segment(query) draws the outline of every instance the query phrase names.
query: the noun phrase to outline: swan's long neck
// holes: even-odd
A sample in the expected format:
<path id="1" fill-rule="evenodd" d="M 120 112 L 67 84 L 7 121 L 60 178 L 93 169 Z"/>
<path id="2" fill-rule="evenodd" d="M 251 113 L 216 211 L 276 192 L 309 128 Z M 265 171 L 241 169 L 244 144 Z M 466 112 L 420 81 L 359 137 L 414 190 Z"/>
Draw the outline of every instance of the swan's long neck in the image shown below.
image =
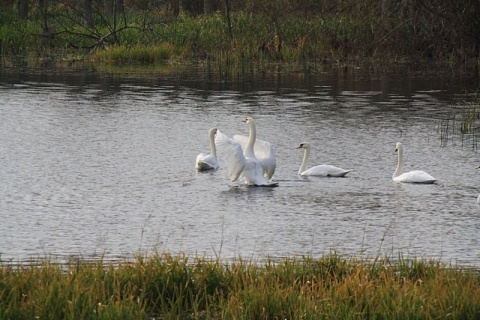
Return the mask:
<path id="1" fill-rule="evenodd" d="M 249 126 L 249 138 L 246 146 L 244 152 L 245 157 L 250 158 L 255 158 L 254 147 L 254 146 L 256 139 L 256 128 L 255 124 L 253 120 L 249 120 L 248 124 Z"/>
<path id="2" fill-rule="evenodd" d="M 303 160 L 298 172 L 298 174 L 300 174 L 308 169 L 308 165 L 310 156 L 310 148 L 309 146 L 305 148 Z"/>
<path id="3" fill-rule="evenodd" d="M 398 176 L 401 175 L 401 174 L 403 170 L 403 149 L 404 148 L 401 147 L 397 148 L 398 156 L 398 160 L 397 167 L 393 175 L 393 179 L 394 178 Z"/>
<path id="4" fill-rule="evenodd" d="M 215 129 L 211 129 L 209 132 L 209 138 L 211 153 L 215 158 L 216 156 L 216 152 L 215 139 L 215 135 L 216 131 Z"/>

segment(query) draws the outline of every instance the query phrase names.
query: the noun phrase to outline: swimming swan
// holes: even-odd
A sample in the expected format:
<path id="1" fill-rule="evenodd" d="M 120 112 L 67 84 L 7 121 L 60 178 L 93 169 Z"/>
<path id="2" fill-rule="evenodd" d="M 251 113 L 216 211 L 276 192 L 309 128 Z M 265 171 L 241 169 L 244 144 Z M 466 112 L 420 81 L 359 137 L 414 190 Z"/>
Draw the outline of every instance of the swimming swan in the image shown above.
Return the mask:
<path id="1" fill-rule="evenodd" d="M 215 139 L 219 155 L 224 159 L 228 169 L 228 176 L 231 181 L 243 180 L 247 186 L 276 186 L 279 184 L 268 181 L 264 176 L 264 170 L 259 160 L 254 157 L 247 157 L 245 156 L 241 146 L 236 140 L 230 138 L 219 130 L 217 132 Z"/>
<path id="2" fill-rule="evenodd" d="M 315 176 L 338 177 L 343 177 L 347 174 L 353 170 L 346 170 L 332 165 L 328 165 L 324 164 L 315 166 L 307 170 L 309 161 L 311 147 L 309 143 L 301 143 L 297 149 L 305 149 L 303 161 L 299 169 L 298 174 L 302 176 Z"/>
<path id="3" fill-rule="evenodd" d="M 477 198 L 477 206 L 480 210 L 480 193 Z M 480 166 L 479 166 L 475 169 L 480 169 Z"/>
<path id="4" fill-rule="evenodd" d="M 256 139 L 256 125 L 254 119 L 248 116 L 243 122 L 247 124 L 249 128 L 249 136 L 247 137 L 243 135 L 234 135 L 233 138 L 236 141 L 241 145 L 244 151 L 243 153 L 246 158 L 254 158 L 258 160 L 263 169 L 263 174 L 266 180 L 270 180 L 275 172 L 276 166 L 276 159 L 275 152 L 273 148 L 269 142 L 258 139 Z"/>
<path id="5" fill-rule="evenodd" d="M 397 167 L 392 177 L 395 182 L 412 183 L 432 184 L 436 182 L 436 179 L 427 173 L 423 171 L 419 171 L 419 170 L 402 173 L 403 167 L 403 145 L 399 142 L 397 142 L 395 151 L 398 152 L 398 162 Z"/>
<path id="6" fill-rule="evenodd" d="M 213 170 L 217 169 L 219 167 L 216 154 L 216 148 L 214 140 L 217 129 L 212 127 L 209 131 L 209 138 L 211 153 L 209 154 L 200 153 L 197 157 L 196 160 L 196 169 L 200 171 Z"/>

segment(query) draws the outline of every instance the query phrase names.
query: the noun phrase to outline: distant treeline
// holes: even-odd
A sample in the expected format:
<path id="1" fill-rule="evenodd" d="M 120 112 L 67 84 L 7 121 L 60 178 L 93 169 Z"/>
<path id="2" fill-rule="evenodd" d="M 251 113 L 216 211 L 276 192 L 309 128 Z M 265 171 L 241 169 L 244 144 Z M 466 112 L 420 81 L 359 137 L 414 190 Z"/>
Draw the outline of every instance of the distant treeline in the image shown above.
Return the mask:
<path id="1" fill-rule="evenodd" d="M 363 1 L 345 0 L 101 0 L 3 0 L 0 4 L 0 54 L 18 54 L 35 51 L 37 55 L 60 50 L 91 50 L 104 48 L 108 45 L 120 45 L 130 47 L 136 45 L 147 46 L 166 41 L 174 50 L 171 55 L 201 58 L 218 58 L 218 54 L 238 54 L 249 59 L 288 60 L 303 59 L 308 60 L 329 59 L 382 58 L 397 58 L 405 56 L 461 61 L 478 61 L 480 50 L 480 0 L 451 1 L 437 0 L 367 0 Z"/>

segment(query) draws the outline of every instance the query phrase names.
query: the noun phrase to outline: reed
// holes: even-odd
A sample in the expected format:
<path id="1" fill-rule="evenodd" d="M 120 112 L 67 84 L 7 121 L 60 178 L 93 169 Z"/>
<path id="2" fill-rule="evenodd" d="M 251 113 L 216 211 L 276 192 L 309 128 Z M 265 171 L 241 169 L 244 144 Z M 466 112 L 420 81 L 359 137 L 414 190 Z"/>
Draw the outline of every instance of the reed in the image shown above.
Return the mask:
<path id="1" fill-rule="evenodd" d="M 459 136 L 462 144 L 471 145 L 473 149 L 477 149 L 477 135 L 479 128 L 478 122 L 480 119 L 480 100 L 477 92 L 472 96 L 458 102 L 451 107 L 451 112 L 446 118 L 441 120 L 438 126 L 438 132 L 439 130 L 442 145 L 446 145 L 449 141 L 453 141 Z"/>
<path id="2" fill-rule="evenodd" d="M 103 50 L 97 50 L 93 55 L 93 59 L 99 62 L 103 62 L 120 65 L 129 64 L 150 64 L 161 63 L 167 61 L 174 56 L 174 49 L 170 43 L 160 43 L 155 45 L 135 45 L 130 47 L 126 46 L 116 46 Z"/>
<path id="3" fill-rule="evenodd" d="M 232 262 L 163 254 L 147 256 L 139 255 L 135 261 L 118 262 L 73 260 L 61 264 L 48 261 L 27 265 L 2 263 L 0 270 L 0 319 L 39 318 L 78 319 L 82 318 L 109 319 L 127 318 L 196 319 L 281 319 L 384 318 L 428 319 L 433 318 L 472 319 L 480 317 L 480 274 L 478 270 L 443 264 L 438 261 L 383 257 L 372 261 L 352 258 L 343 258 L 333 253 L 320 258 L 300 257 L 278 260 L 269 260 L 259 263 L 238 259 Z"/>

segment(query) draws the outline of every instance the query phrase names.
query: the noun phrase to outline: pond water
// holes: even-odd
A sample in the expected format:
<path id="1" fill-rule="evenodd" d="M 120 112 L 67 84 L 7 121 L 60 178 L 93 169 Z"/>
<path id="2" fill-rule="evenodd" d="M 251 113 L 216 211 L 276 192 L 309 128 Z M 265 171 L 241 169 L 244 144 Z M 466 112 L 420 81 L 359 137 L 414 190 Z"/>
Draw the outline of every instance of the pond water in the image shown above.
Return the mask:
<path id="1" fill-rule="evenodd" d="M 438 125 L 451 114 L 452 107 L 467 88 L 475 87 L 475 80 L 466 76 L 422 72 L 371 74 L 361 70 L 349 73 L 333 70 L 315 73 L 301 72 L 266 72 L 249 81 L 238 83 L 215 81 L 195 70 L 179 76 L 116 76 L 91 70 L 70 72 L 0 72 L 0 260 L 5 261 L 25 261 L 31 258 L 50 257 L 61 259 L 72 256 L 111 259 L 127 258 L 139 253 L 167 252 L 226 259 L 242 257 L 254 260 L 301 255 L 320 256 L 333 251 L 343 255 L 370 258 L 382 255 L 440 259 L 448 263 L 480 266 L 480 213 L 475 202 L 480 190 L 480 160 L 472 142 L 454 138 L 445 143 Z M 250 115 L 257 121 L 257 137 L 272 143 L 277 153 L 277 169 L 273 179 L 279 183 L 278 188 L 249 188 L 227 180 L 225 164 L 215 172 L 199 173 L 193 168 L 197 154 L 209 151 L 208 129 L 215 126 L 228 135 L 248 133 L 246 125 L 240 121 Z M 302 178 L 296 175 L 304 154 L 295 148 L 302 142 L 312 143 L 311 165 L 327 163 L 354 170 L 345 178 Z M 393 183 L 392 176 L 397 160 L 395 145 L 398 140 L 404 143 L 406 169 L 424 169 L 439 180 L 436 185 L 410 185 Z"/>

